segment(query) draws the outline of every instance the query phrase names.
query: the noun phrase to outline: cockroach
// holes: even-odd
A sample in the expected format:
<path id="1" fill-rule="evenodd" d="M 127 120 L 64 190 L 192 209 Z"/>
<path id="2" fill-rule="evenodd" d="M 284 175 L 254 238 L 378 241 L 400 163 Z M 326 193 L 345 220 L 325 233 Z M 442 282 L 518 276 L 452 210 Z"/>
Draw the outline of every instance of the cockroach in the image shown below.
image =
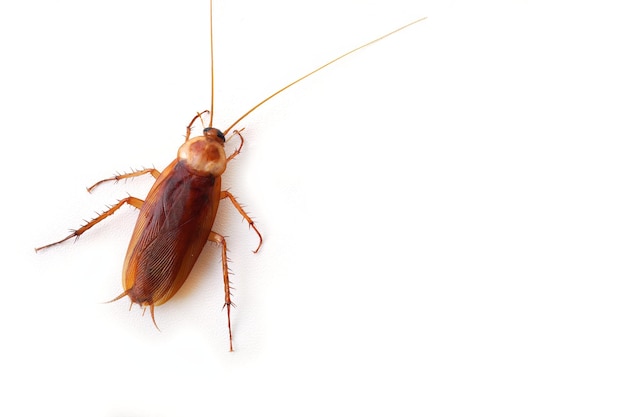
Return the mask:
<path id="1" fill-rule="evenodd" d="M 215 242 L 220 246 L 225 298 L 224 307 L 227 313 L 230 352 L 233 348 L 230 313 L 232 305 L 227 258 L 227 243 L 224 237 L 212 230 L 220 201 L 228 199 L 258 236 L 259 242 L 254 252 L 258 252 L 263 242 L 261 234 L 250 217 L 230 192 L 221 189 L 221 177 L 230 161 L 240 153 L 244 144 L 244 136 L 233 128 L 259 107 L 282 92 L 326 67 L 347 56 L 425 19 L 421 18 L 347 52 L 297 79 L 265 98 L 243 114 L 223 132 L 213 127 L 214 101 L 212 1 L 210 7 L 211 99 L 210 109 L 197 113 L 186 127 L 185 141 L 180 147 L 176 158 L 161 172 L 155 169 L 144 169 L 111 177 L 97 182 L 87 189 L 91 192 L 102 183 L 151 174 L 156 180 L 144 201 L 132 196 L 124 198 L 59 241 L 36 248 L 36 252 L 73 238 L 77 238 L 127 203 L 140 210 L 123 265 L 122 280 L 124 291 L 110 302 L 129 296 L 132 305 L 136 303 L 145 309 L 149 308 L 153 323 L 158 328 L 154 314 L 154 308 L 165 303 L 176 294 L 186 280 L 207 241 Z M 230 131 L 239 141 L 239 145 L 233 153 L 226 157 L 224 146 Z M 204 127 L 203 115 L 209 116 L 209 126 L 204 128 L 202 135 L 190 138 L 193 125 L 200 119 Z"/>

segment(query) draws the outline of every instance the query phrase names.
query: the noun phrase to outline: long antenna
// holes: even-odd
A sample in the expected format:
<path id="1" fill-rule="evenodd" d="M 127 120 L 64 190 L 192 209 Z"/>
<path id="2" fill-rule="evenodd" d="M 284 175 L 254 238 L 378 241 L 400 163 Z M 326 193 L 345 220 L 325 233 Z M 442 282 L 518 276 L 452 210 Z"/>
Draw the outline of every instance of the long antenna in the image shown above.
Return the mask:
<path id="1" fill-rule="evenodd" d="M 213 127 L 214 96 L 214 79 L 213 48 L 213 9 L 212 5 L 213 1 L 210 0 L 210 50 L 211 72 L 211 95 L 210 114 L 209 127 Z"/>
<path id="2" fill-rule="evenodd" d="M 303 76 L 297 79 L 269 96 L 254 106 L 240 117 L 227 129 L 223 132 L 226 136 L 230 130 L 246 117 L 259 107 L 271 99 L 295 84 L 307 78 L 317 72 L 343 58 L 355 52 L 379 41 L 387 37 L 426 19 L 426 17 L 423 17 L 407 24 L 384 35 L 349 51 L 319 67 Z"/>

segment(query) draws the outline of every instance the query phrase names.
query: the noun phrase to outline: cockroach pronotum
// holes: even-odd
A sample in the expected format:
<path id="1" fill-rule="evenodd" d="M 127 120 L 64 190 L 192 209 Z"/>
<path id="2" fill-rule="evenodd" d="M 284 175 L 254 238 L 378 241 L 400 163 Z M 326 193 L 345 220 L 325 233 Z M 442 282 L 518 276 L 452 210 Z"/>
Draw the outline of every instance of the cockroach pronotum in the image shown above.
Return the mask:
<path id="1" fill-rule="evenodd" d="M 228 199 L 258 235 L 259 243 L 254 252 L 258 252 L 262 244 L 262 237 L 252 220 L 230 192 L 221 189 L 221 177 L 230 161 L 240 153 L 245 139 L 234 127 L 260 106 L 287 89 L 333 63 L 355 52 L 425 19 L 421 18 L 345 53 L 297 79 L 264 99 L 243 114 L 223 132 L 213 127 L 213 93 L 214 89 L 213 60 L 212 0 L 210 6 L 211 100 L 210 109 L 196 114 L 186 128 L 185 141 L 179 149 L 177 157 L 161 172 L 155 169 L 145 169 L 115 176 L 97 182 L 88 189 L 89 193 L 102 183 L 149 174 L 156 179 L 145 200 L 130 196 L 123 199 L 61 240 L 36 248 L 36 252 L 79 236 L 126 204 L 130 205 L 140 210 L 123 266 L 122 279 L 124 291 L 112 301 L 128 296 L 132 302 L 150 310 L 153 323 L 158 328 L 154 315 L 154 307 L 163 304 L 176 294 L 187 278 L 207 241 L 212 241 L 221 246 L 221 253 L 225 298 L 224 306 L 227 313 L 230 351 L 233 349 L 230 313 L 232 305 L 227 260 L 227 247 L 225 238 L 212 230 L 219 203 L 222 199 Z M 224 146 L 227 134 L 232 131 L 239 140 L 239 146 L 231 155 L 226 156 Z M 203 135 L 190 138 L 192 127 L 199 118 L 204 126 L 202 117 L 206 114 L 209 118 L 209 126 L 203 129 Z"/>

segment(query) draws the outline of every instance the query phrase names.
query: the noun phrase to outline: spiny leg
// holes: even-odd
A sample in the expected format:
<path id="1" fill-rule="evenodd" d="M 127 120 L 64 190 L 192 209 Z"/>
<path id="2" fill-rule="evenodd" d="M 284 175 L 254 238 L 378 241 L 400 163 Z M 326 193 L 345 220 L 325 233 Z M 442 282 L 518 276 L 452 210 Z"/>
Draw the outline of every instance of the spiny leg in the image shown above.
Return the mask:
<path id="1" fill-rule="evenodd" d="M 211 241 L 216 243 L 221 246 L 222 250 L 222 259 L 223 275 L 224 283 L 225 301 L 224 306 L 227 310 L 227 315 L 230 347 L 230 351 L 233 351 L 232 335 L 231 326 L 231 320 L 230 315 L 231 305 L 235 306 L 234 305 L 231 300 L 230 287 L 228 272 L 227 255 L 227 248 L 226 241 L 224 237 L 214 232 L 211 232 L 208 239 Z"/>
<path id="2" fill-rule="evenodd" d="M 73 230 L 71 234 L 64 238 L 58 241 L 35 249 L 36 253 L 41 250 L 61 243 L 65 241 L 74 237 L 78 238 L 80 236 L 85 232 L 98 223 L 103 220 L 107 217 L 111 215 L 125 204 L 129 204 L 140 210 L 143 204 L 143 200 L 133 197 L 126 197 L 87 223 L 76 230 Z"/>
<path id="3" fill-rule="evenodd" d="M 201 118 L 202 114 L 210 114 L 210 110 L 205 110 L 197 113 L 192 119 L 186 128 L 186 137 L 185 141 L 189 140 L 191 132 L 191 129 L 193 125 L 198 118 Z"/>
<path id="4" fill-rule="evenodd" d="M 130 173 L 120 174 L 113 177 L 98 181 L 93 185 L 87 188 L 87 191 L 91 193 L 96 187 L 105 182 L 112 181 L 117 181 L 128 178 L 135 177 L 147 174 L 151 174 L 156 180 L 161 173 L 157 170 L 152 168 L 150 169 L 146 169 L 138 170 Z"/>
<path id="5" fill-rule="evenodd" d="M 231 161 L 234 158 L 240 153 L 242 148 L 244 144 L 244 139 L 241 133 L 245 128 L 240 129 L 242 130 L 234 130 L 232 135 L 227 139 L 227 141 L 231 139 L 233 136 L 237 135 L 240 139 L 240 144 L 238 148 L 227 158 L 227 162 Z"/>
<path id="6" fill-rule="evenodd" d="M 234 207 L 235 207 L 244 218 L 248 222 L 250 227 L 252 227 L 257 234 L 259 238 L 259 243 L 257 248 L 252 252 L 257 253 L 261 246 L 263 241 L 261 234 L 255 226 L 253 221 L 250 217 L 244 210 L 231 193 L 227 191 L 222 191 L 220 195 L 220 199 L 229 198 Z"/>

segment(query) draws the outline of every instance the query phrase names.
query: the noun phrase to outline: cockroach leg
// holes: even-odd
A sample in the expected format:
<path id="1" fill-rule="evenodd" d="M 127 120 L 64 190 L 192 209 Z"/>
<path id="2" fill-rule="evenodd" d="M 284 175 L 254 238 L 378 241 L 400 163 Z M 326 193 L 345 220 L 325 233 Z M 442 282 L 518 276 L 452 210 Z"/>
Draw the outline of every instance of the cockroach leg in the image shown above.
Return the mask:
<path id="1" fill-rule="evenodd" d="M 256 253 L 258 252 L 261 246 L 263 241 L 262 236 L 254 224 L 253 220 L 249 216 L 231 193 L 227 191 L 221 191 L 220 199 L 229 198 L 233 205 L 254 230 L 257 234 L 259 238 L 259 243 L 257 247 L 253 252 Z"/>
<path id="2" fill-rule="evenodd" d="M 227 162 L 229 162 L 239 154 L 244 144 L 244 139 L 241 133 L 245 128 L 240 129 L 242 130 L 234 130 L 232 135 L 227 139 L 227 141 L 231 139 L 235 135 L 239 137 L 240 139 L 240 144 L 238 148 L 227 158 Z"/>
<path id="3" fill-rule="evenodd" d="M 214 232 L 211 232 L 208 239 L 211 241 L 216 243 L 221 246 L 222 250 L 222 260 L 223 274 L 224 284 L 225 300 L 224 307 L 226 308 L 227 312 L 228 327 L 229 333 L 230 351 L 233 351 L 231 323 L 230 313 L 231 305 L 235 306 L 234 305 L 231 300 L 230 287 L 228 272 L 227 253 L 227 247 L 225 238 L 221 235 Z"/>
<path id="4" fill-rule="evenodd" d="M 73 230 L 71 234 L 61 240 L 35 249 L 36 252 L 45 249 L 63 242 L 70 239 L 74 237 L 77 238 L 92 227 L 112 214 L 125 204 L 129 204 L 140 210 L 143 204 L 143 200 L 133 197 L 126 197 L 87 223 L 79 228 L 80 229 Z"/>
<path id="5" fill-rule="evenodd" d="M 160 174 L 160 172 L 153 168 L 148 169 L 144 169 L 135 171 L 130 173 L 120 174 L 113 177 L 98 181 L 98 182 L 87 188 L 87 191 L 90 193 L 98 186 L 105 182 L 112 181 L 118 181 L 124 179 L 135 177 L 147 174 L 151 174 L 156 180 Z"/>
<path id="6" fill-rule="evenodd" d="M 192 119 L 186 129 L 186 136 L 185 141 L 189 140 L 191 132 L 191 129 L 196 120 L 200 118 L 202 122 L 202 115 L 206 113 L 206 114 L 210 114 L 210 110 L 205 110 L 201 112 L 198 112 Z"/>

